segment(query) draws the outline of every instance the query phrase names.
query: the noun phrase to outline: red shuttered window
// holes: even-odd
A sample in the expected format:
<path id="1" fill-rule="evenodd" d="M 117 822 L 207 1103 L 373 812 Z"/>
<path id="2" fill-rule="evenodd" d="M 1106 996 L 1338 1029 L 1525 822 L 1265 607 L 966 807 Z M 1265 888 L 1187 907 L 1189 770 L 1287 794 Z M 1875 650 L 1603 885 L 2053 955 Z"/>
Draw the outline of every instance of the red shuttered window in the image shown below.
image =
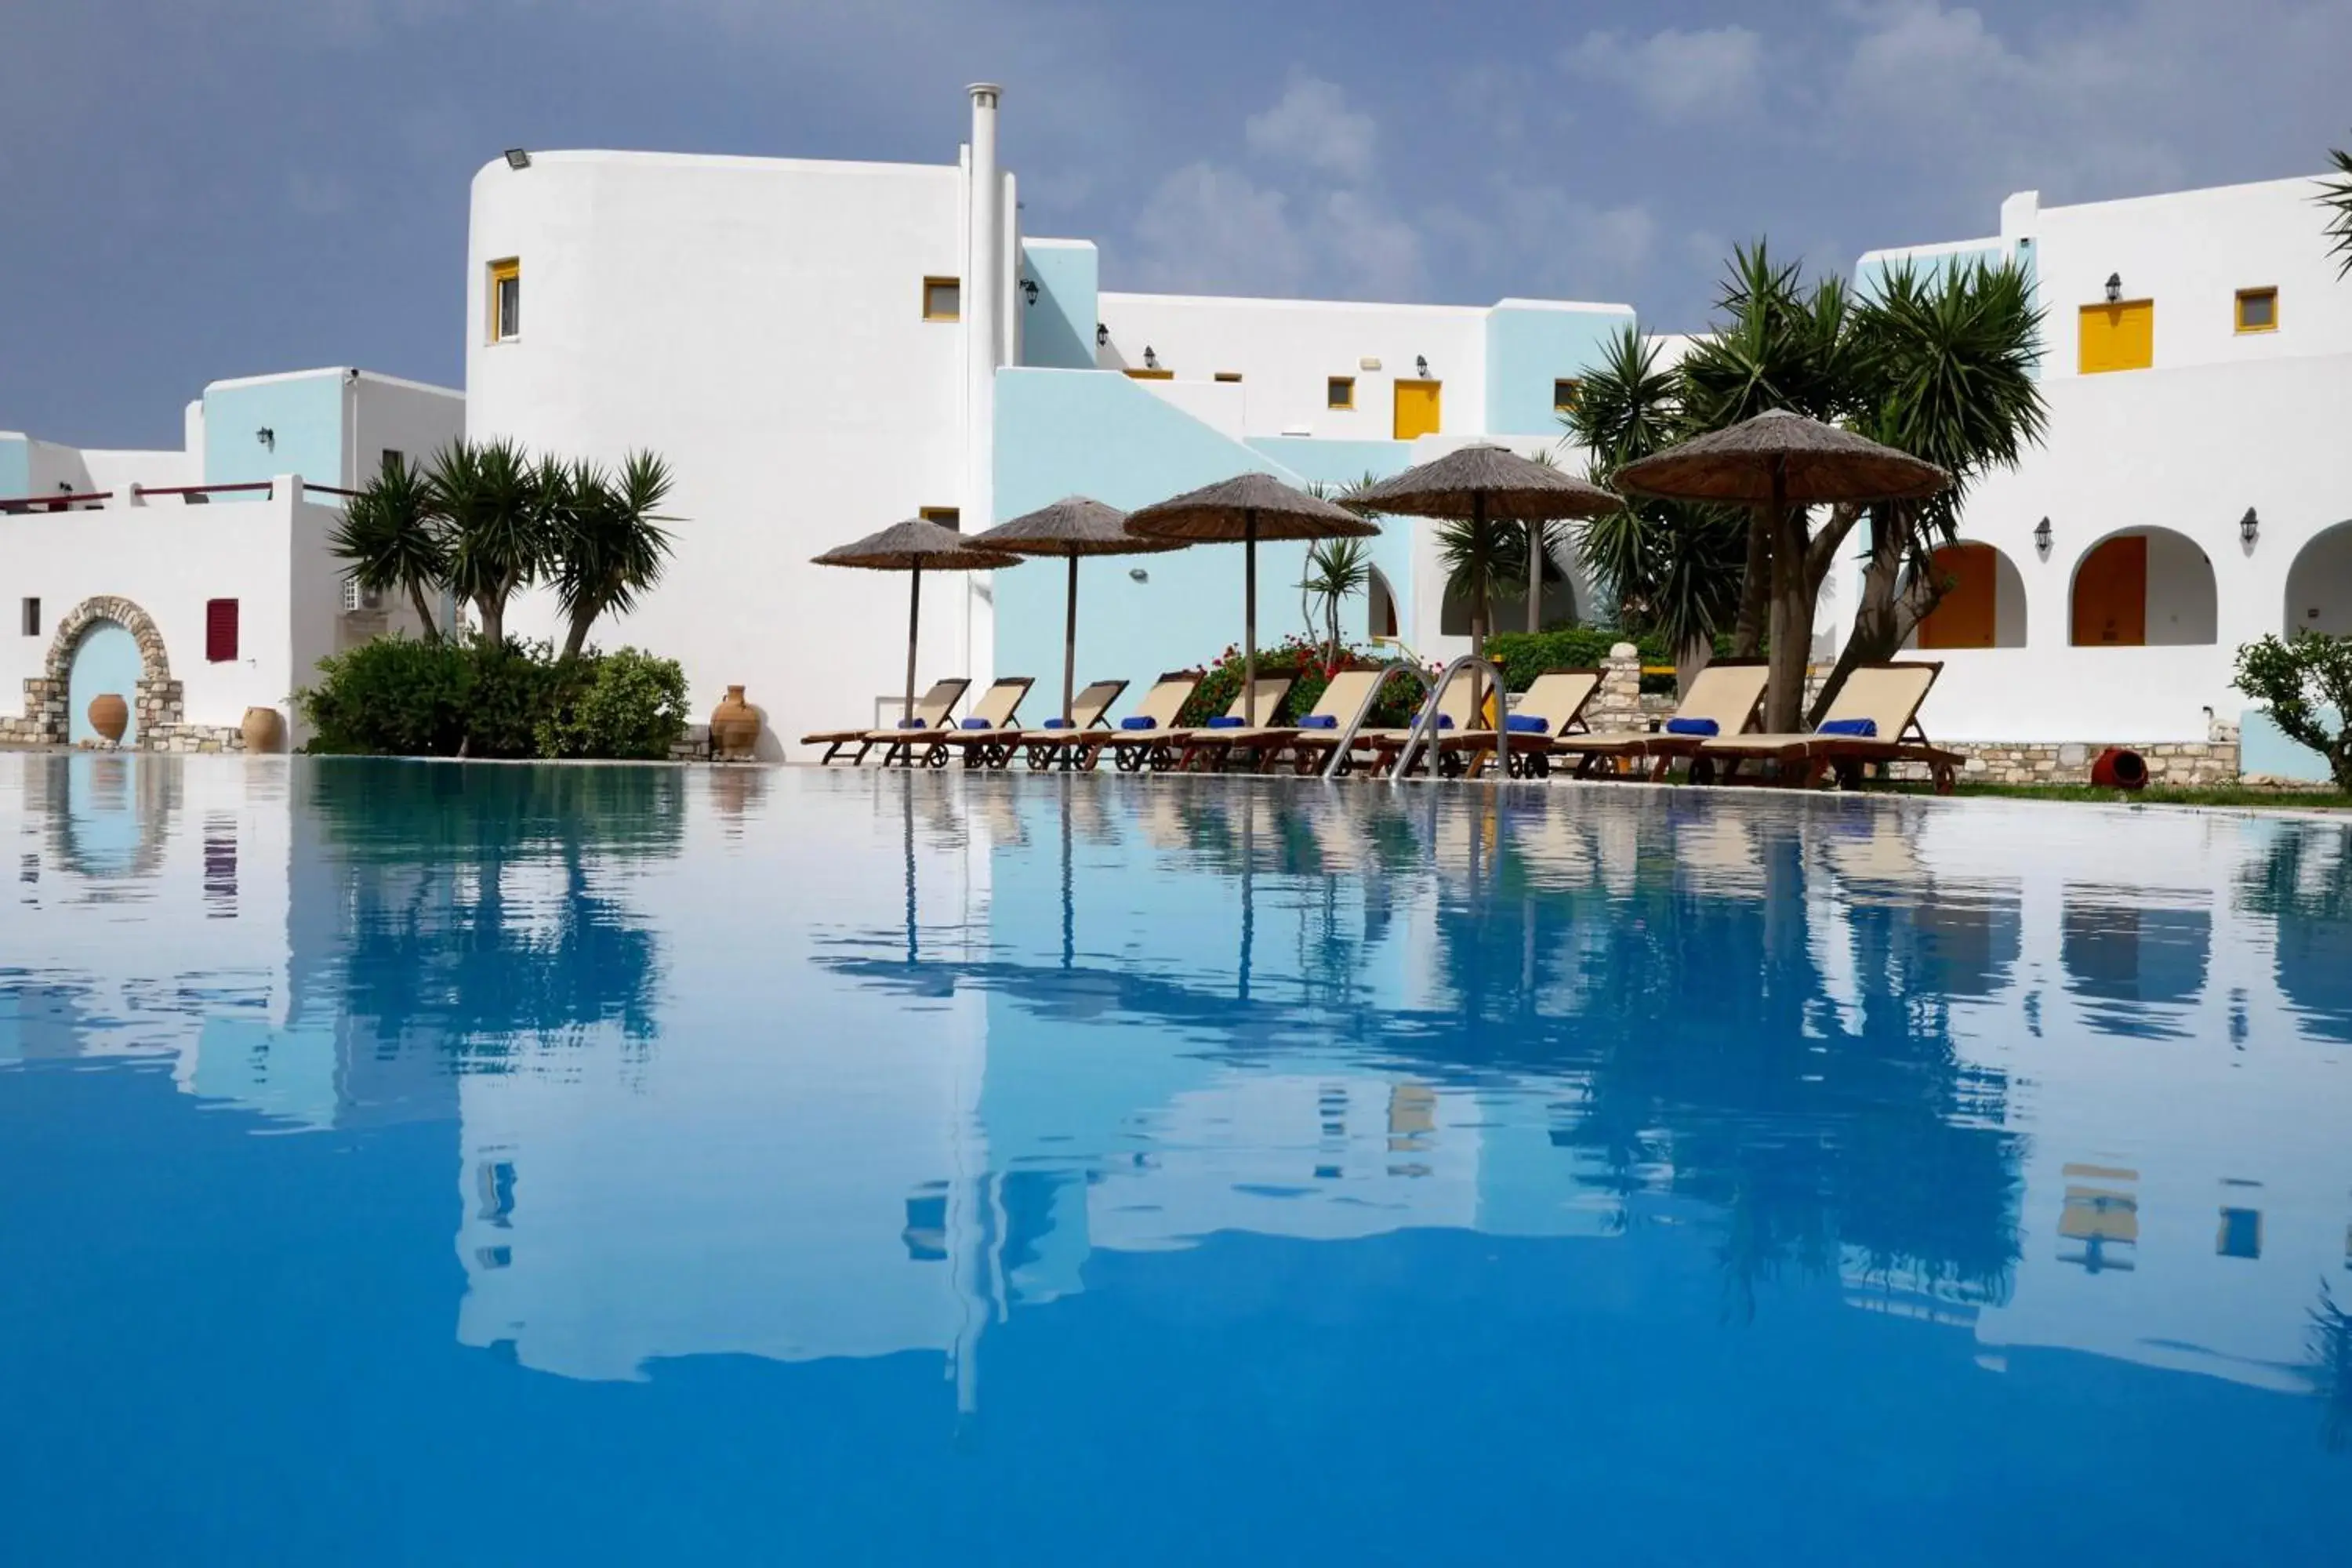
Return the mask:
<path id="1" fill-rule="evenodd" d="M 205 614 L 205 656 L 208 662 L 234 662 L 238 657 L 239 600 L 230 598 L 207 600 Z"/>

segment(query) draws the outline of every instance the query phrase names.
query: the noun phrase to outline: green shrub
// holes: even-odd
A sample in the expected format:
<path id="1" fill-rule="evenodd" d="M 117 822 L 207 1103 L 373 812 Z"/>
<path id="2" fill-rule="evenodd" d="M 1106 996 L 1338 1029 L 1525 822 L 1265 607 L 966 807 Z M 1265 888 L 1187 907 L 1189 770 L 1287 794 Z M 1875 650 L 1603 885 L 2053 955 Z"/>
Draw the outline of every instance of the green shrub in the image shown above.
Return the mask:
<path id="1" fill-rule="evenodd" d="M 2338 788 L 2352 793 L 2352 638 L 2301 629 L 2287 640 L 2272 634 L 2239 648 L 2234 686 L 2262 705 L 2263 710 L 2287 738 L 2324 757 Z"/>
<path id="2" fill-rule="evenodd" d="M 1550 669 L 1600 667 L 1605 663 L 1610 648 L 1619 642 L 1633 641 L 1643 667 L 1668 667 L 1676 663 L 1675 653 L 1656 633 L 1630 637 L 1619 629 L 1580 625 L 1533 634 L 1518 632 L 1492 634 L 1486 640 L 1487 655 L 1502 668 L 1507 689 L 1523 692 L 1539 674 Z M 1643 691 L 1673 691 L 1675 682 L 1671 675 L 1643 677 Z M 1717 637 L 1717 655 L 1728 656 L 1730 638 Z"/>
<path id="3" fill-rule="evenodd" d="M 659 758 L 686 728 L 686 682 L 678 664 L 632 649 L 556 661 L 547 643 L 425 643 L 396 637 L 375 640 L 320 661 L 319 685 L 297 692 L 294 699 L 314 733 L 306 749 L 312 752 L 522 759 L 545 757 Z"/>
<path id="4" fill-rule="evenodd" d="M 593 667 L 584 683 L 539 725 L 540 755 L 553 757 L 593 757 L 652 760 L 664 758 L 687 728 L 687 681 L 679 663 L 626 647 L 614 653 L 572 661 Z"/>
<path id="5" fill-rule="evenodd" d="M 1294 682 L 1271 718 L 1261 713 L 1260 723 L 1288 724 L 1313 710 L 1336 669 L 1370 667 L 1388 662 L 1388 655 L 1343 646 L 1339 665 L 1326 665 L 1321 644 L 1292 635 L 1277 644 L 1257 650 L 1258 677 L 1288 674 Z M 1244 658 L 1238 647 L 1230 647 L 1206 670 L 1202 683 L 1179 714 L 1178 724 L 1196 727 L 1227 712 L 1240 693 Z M 1366 723 L 1377 727 L 1401 727 L 1410 721 L 1422 689 L 1409 675 L 1400 672 L 1384 682 Z"/>

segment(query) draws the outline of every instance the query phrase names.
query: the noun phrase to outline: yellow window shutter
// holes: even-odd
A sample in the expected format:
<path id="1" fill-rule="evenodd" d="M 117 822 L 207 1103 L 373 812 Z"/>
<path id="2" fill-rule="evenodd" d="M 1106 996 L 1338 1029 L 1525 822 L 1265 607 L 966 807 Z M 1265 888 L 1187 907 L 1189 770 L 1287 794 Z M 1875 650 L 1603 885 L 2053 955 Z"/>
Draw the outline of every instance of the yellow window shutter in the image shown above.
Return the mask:
<path id="1" fill-rule="evenodd" d="M 2086 306 L 2080 310 L 2079 370 L 2083 374 L 2149 368 L 2152 364 L 2154 311 L 2152 300 Z"/>

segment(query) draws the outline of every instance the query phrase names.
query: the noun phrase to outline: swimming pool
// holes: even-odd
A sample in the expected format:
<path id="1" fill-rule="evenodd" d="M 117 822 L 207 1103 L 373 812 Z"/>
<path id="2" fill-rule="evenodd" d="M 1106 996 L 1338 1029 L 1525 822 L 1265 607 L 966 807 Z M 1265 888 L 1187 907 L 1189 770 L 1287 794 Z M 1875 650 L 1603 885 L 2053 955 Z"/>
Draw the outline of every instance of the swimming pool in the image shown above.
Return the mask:
<path id="1" fill-rule="evenodd" d="M 2338 1550 L 2352 1453 L 2352 855 L 2337 825 L 2153 810 L 1576 787 L 1336 786 L 1269 780 L 730 771 L 0 755 L 0 817 L 18 865 L 0 948 L 0 1473 L 14 1562 L 1643 1563 L 2288 1563 Z"/>

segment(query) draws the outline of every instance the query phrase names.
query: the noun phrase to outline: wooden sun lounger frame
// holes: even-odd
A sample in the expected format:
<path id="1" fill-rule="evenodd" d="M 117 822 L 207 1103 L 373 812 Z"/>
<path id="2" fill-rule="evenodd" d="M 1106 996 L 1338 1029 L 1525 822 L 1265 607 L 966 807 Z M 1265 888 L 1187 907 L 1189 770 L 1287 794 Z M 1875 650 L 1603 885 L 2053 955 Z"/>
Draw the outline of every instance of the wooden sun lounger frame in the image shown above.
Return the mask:
<path id="1" fill-rule="evenodd" d="M 1644 779 L 1654 784 L 1666 781 L 1675 762 L 1693 759 L 1705 741 L 1712 737 L 1670 733 L 1661 730 L 1616 739 L 1602 737 L 1565 737 L 1554 742 L 1549 755 L 1578 757 L 1572 776 L 1580 779 Z M 1764 668 L 1769 661 L 1762 658 L 1717 658 L 1707 668 L 1724 667 Z M 1741 731 L 1758 722 L 1764 699 L 1764 689 L 1759 686 L 1757 697 L 1740 723 Z M 1648 764 L 1622 773 L 1608 765 L 1622 761 L 1637 761 Z"/>
<path id="2" fill-rule="evenodd" d="M 1693 783 L 1768 784 L 1781 787 L 1815 789 L 1834 774 L 1842 788 L 1859 788 L 1864 766 L 1910 761 L 1927 765 L 1936 795 L 1952 795 L 1964 756 L 1932 744 L 1918 720 L 1918 712 L 1940 676 L 1943 661 L 1899 660 L 1856 667 L 1856 673 L 1867 669 L 1906 669 L 1924 668 L 1932 672 L 1896 738 L 1812 734 L 1775 745 L 1740 745 L 1741 736 L 1727 737 L 1703 747 L 1692 764 Z M 1773 762 L 1776 773 L 1769 779 L 1738 776 L 1744 763 Z"/>
<path id="3" fill-rule="evenodd" d="M 944 767 L 951 751 L 960 753 L 966 768 L 1002 767 L 1024 730 L 1016 722 L 1010 722 L 981 731 L 945 727 L 931 737 L 920 762 L 926 766 Z M 1017 717 L 1017 710 L 1034 686 L 1034 677 L 1003 677 L 993 680 L 981 700 L 985 703 L 989 696 L 1008 686 L 1018 687 L 1007 710 L 1008 720 Z M 916 765 L 910 757 L 908 765 Z"/>
<path id="4" fill-rule="evenodd" d="M 851 762 L 853 766 L 859 765 L 875 744 L 875 731 L 870 726 L 857 729 L 811 733 L 801 737 L 803 745 L 825 745 L 827 749 L 817 765 L 826 766 L 847 746 L 856 745 L 859 748 Z M 971 683 L 968 678 L 950 677 L 934 682 L 922 695 L 926 700 L 942 686 L 952 685 L 958 689 L 941 710 L 940 726 L 944 726 L 951 721 L 954 710 L 969 693 Z"/>
<path id="5" fill-rule="evenodd" d="M 1120 726 L 1089 731 L 1067 744 L 1075 749 L 1067 765 L 1080 771 L 1092 771 L 1104 751 L 1110 750 L 1116 770 L 1133 773 L 1151 762 L 1154 750 L 1163 749 L 1170 737 L 1179 732 L 1173 729 L 1129 730 Z M 1197 670 L 1165 671 L 1153 681 L 1145 697 L 1167 683 L 1181 681 L 1190 685 L 1183 701 L 1188 701 L 1205 678 L 1204 672 Z"/>
<path id="6" fill-rule="evenodd" d="M 1003 766 L 1014 752 L 1024 753 L 1028 768 L 1038 772 L 1053 765 L 1066 750 L 1072 752 L 1065 766 L 1076 766 L 1075 745 L 1087 731 L 1111 730 L 1109 712 L 1130 685 L 1127 679 L 1118 679 L 1089 683 L 1079 695 L 1107 687 L 1110 689 L 1094 715 L 1086 723 L 1066 729 L 1045 728 L 1025 731 L 1009 746 Z"/>

